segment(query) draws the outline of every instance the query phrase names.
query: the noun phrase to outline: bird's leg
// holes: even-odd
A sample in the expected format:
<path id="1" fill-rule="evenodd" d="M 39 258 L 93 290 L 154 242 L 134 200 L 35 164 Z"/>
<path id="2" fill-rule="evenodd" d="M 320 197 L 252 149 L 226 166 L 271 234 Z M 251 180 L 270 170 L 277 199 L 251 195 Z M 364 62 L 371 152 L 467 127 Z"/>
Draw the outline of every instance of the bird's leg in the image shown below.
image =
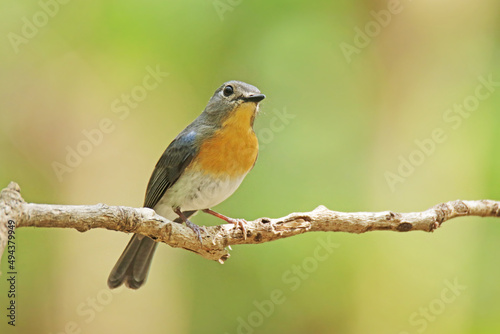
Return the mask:
<path id="1" fill-rule="evenodd" d="M 242 228 L 244 240 L 247 236 L 246 230 L 246 226 L 245 226 L 247 222 L 245 219 L 237 219 L 231 218 L 216 212 L 212 210 L 207 208 L 202 210 L 204 212 L 210 214 L 223 220 L 229 223 L 230 223 L 234 224 L 236 229 L 239 225 Z"/>
<path id="2" fill-rule="evenodd" d="M 202 244 L 202 240 L 200 231 L 202 230 L 206 233 L 207 233 L 206 229 L 195 224 L 190 221 L 189 220 L 180 209 L 179 207 L 175 207 L 177 208 L 173 208 L 173 210 L 184 222 L 190 229 L 192 229 L 197 236 L 200 242 L 200 244 Z"/>

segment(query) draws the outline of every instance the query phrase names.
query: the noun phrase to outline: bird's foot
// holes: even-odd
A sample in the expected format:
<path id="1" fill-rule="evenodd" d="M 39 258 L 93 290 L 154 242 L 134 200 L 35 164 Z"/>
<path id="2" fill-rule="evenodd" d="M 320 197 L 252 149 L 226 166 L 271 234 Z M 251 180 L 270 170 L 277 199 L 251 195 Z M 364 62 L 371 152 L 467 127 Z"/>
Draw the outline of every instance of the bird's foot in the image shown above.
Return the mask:
<path id="1" fill-rule="evenodd" d="M 247 232 L 246 227 L 247 221 L 244 219 L 237 219 L 228 217 L 214 211 L 210 209 L 204 209 L 203 212 L 210 214 L 223 220 L 229 223 L 230 223 L 234 224 L 236 229 L 237 229 L 239 225 L 242 229 L 243 235 L 243 237 L 246 241 L 247 236 Z"/>
<path id="2" fill-rule="evenodd" d="M 194 232 L 197 236 L 200 243 L 201 244 L 202 244 L 202 240 L 201 233 L 202 229 L 206 234 L 207 232 L 206 227 L 202 226 L 201 227 L 193 223 L 186 219 L 185 224 L 186 222 L 186 226 L 193 230 Z"/>
<path id="3" fill-rule="evenodd" d="M 247 239 L 247 232 L 246 227 L 247 221 L 244 219 L 239 219 L 229 218 L 228 223 L 232 223 L 235 225 L 235 229 L 237 229 L 239 225 L 242 229 L 244 241 L 245 240 Z"/>
<path id="4" fill-rule="evenodd" d="M 201 234 L 201 230 L 203 230 L 207 235 L 208 233 L 204 226 L 201 227 L 191 222 L 181 210 L 178 206 L 177 208 L 173 208 L 173 211 L 179 216 L 181 220 L 185 222 L 186 226 L 193 230 L 194 233 L 196 234 L 201 245 L 203 245 L 202 240 Z"/>

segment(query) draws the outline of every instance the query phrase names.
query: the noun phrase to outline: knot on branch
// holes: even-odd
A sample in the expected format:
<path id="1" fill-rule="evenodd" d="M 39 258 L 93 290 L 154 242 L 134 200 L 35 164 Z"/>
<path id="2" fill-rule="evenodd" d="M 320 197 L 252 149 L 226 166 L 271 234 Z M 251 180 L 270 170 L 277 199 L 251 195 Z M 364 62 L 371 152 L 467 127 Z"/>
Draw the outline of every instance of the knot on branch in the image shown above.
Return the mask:
<path id="1" fill-rule="evenodd" d="M 499 217 L 500 215 L 500 203 L 490 200 L 482 200 L 481 203 L 483 203 L 485 207 L 490 208 L 488 214 L 492 216 L 496 216 Z"/>
<path id="2" fill-rule="evenodd" d="M 13 206 L 17 206 L 19 204 L 25 203 L 20 193 L 21 190 L 18 184 L 14 182 L 10 182 L 9 185 L 0 192 L 0 210 L 4 210 L 6 214 L 10 214 Z"/>
<path id="3" fill-rule="evenodd" d="M 456 200 L 434 206 L 434 208 L 436 215 L 436 222 L 440 225 L 445 221 L 451 218 L 459 216 L 466 216 L 470 214 L 470 208 L 461 200 Z"/>
<path id="4" fill-rule="evenodd" d="M 402 232 L 407 232 L 412 230 L 413 226 L 412 224 L 407 222 L 403 222 L 396 226 L 397 231 Z"/>
<path id="5" fill-rule="evenodd" d="M 0 192 L 0 258 L 7 243 L 8 237 L 8 227 L 7 225 L 9 220 L 13 220 L 17 225 L 18 219 L 17 219 L 20 212 L 19 207 L 25 203 L 21 196 L 20 192 L 20 188 L 18 184 L 14 182 L 10 182 L 10 184 Z"/>
<path id="6" fill-rule="evenodd" d="M 25 203 L 20 193 L 20 188 L 18 184 L 14 182 L 10 182 L 9 185 L 0 192 L 0 231 L 6 228 L 2 222 L 6 222 L 10 219 L 14 220 L 17 224 L 18 219 L 16 218 L 21 214 L 19 208 L 21 205 Z M 2 241 L 1 236 L 0 232 L 0 241 Z"/>

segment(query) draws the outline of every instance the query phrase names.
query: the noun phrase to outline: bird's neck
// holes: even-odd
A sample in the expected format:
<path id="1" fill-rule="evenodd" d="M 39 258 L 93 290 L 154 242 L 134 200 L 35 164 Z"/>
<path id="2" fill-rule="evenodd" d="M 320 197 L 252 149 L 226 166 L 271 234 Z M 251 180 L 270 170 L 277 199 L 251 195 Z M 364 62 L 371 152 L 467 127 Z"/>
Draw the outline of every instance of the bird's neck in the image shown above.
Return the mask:
<path id="1" fill-rule="evenodd" d="M 253 126 L 256 110 L 256 106 L 252 103 L 243 103 L 232 111 L 230 115 L 226 118 L 222 124 L 223 128 L 233 129 L 237 131 L 253 131 Z"/>

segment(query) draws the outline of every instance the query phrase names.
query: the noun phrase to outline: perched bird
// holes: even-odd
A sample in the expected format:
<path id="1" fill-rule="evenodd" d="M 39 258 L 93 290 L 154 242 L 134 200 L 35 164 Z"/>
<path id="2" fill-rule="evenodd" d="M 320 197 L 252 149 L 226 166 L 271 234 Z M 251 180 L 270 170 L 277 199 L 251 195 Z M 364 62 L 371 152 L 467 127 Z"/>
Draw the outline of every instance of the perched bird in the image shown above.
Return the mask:
<path id="1" fill-rule="evenodd" d="M 200 227 L 190 221 L 189 217 L 199 210 L 206 212 L 244 229 L 245 220 L 229 218 L 210 209 L 229 197 L 239 186 L 256 161 L 258 153 L 258 141 L 252 126 L 260 103 L 265 97 L 256 87 L 240 81 L 229 81 L 219 87 L 209 101 L 203 112 L 172 141 L 158 161 L 147 186 L 144 207 L 152 208 L 161 216 L 179 223 L 183 222 L 194 231 L 198 239 L 202 242 Z M 119 287 L 123 282 L 128 288 L 137 289 L 145 283 L 157 243 L 151 238 L 138 234 L 134 234 L 109 275 L 108 285 L 111 289 Z"/>

